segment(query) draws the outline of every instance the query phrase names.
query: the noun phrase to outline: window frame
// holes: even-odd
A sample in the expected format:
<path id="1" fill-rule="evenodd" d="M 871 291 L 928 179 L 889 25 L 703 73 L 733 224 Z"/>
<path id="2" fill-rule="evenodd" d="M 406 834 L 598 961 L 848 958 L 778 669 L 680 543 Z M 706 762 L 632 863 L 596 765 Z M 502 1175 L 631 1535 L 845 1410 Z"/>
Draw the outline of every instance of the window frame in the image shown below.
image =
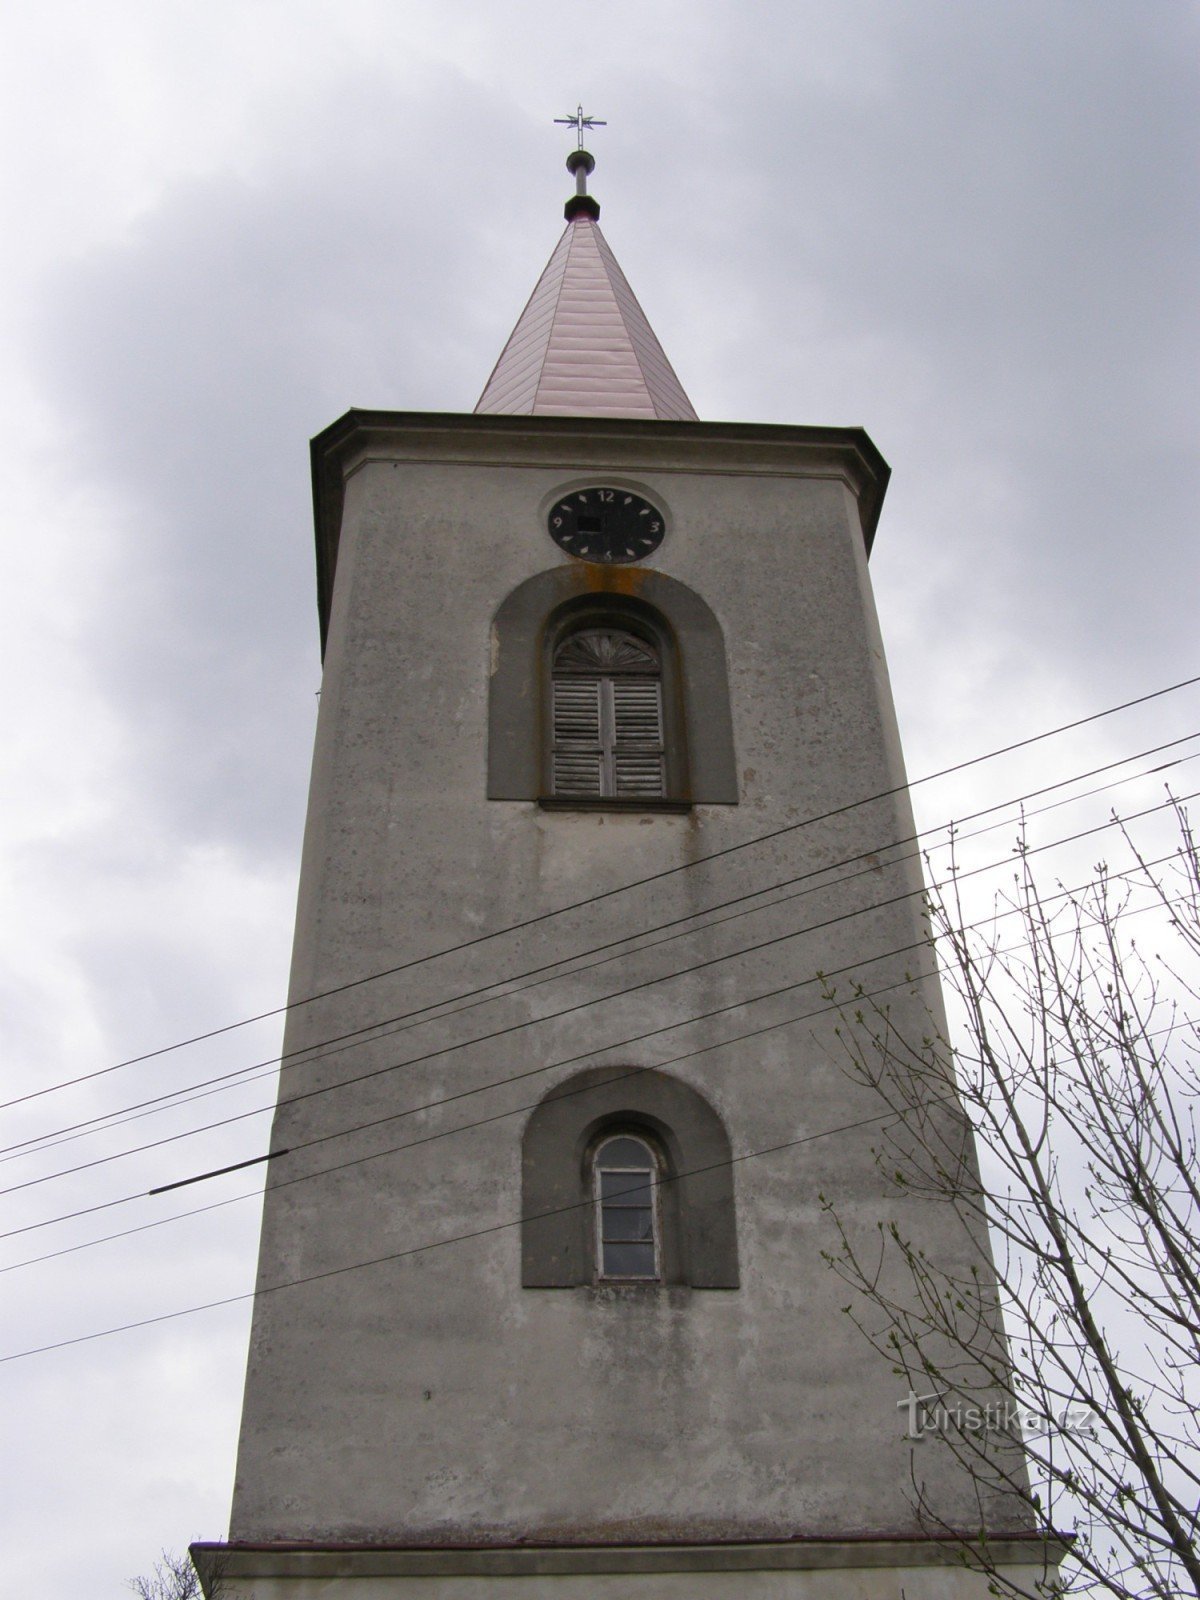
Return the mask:
<path id="1" fill-rule="evenodd" d="M 630 598 L 592 595 L 561 608 L 545 629 L 542 680 L 542 781 L 540 803 L 548 809 L 591 810 L 686 811 L 691 809 L 680 667 L 676 640 L 665 619 L 651 607 Z M 659 795 L 577 795 L 556 793 L 554 780 L 555 734 L 554 703 L 555 661 L 559 651 L 573 635 L 599 631 L 624 633 L 646 646 L 657 660 L 663 748 L 663 792 Z M 572 672 L 568 676 L 584 678 L 585 674 Z"/>
<path id="2" fill-rule="evenodd" d="M 662 659 L 657 643 L 620 625 L 601 627 L 585 626 L 567 630 L 557 642 L 551 662 L 550 695 L 550 783 L 554 799 L 624 799 L 657 801 L 668 798 L 667 728 L 663 702 Z M 631 644 L 642 658 L 637 661 L 561 659 L 572 645 L 605 639 Z M 622 724 L 632 721 L 653 722 L 654 737 L 622 738 Z M 594 793 L 571 788 L 572 770 L 576 781 L 589 781 L 588 767 L 594 761 L 590 776 L 597 786 Z M 629 771 L 640 759 L 643 764 L 642 788 Z M 598 645 L 589 653 L 602 653 Z"/>
<path id="3" fill-rule="evenodd" d="M 597 1284 L 661 1285 L 664 1280 L 664 1260 L 663 1219 L 660 1196 L 664 1165 L 659 1151 L 642 1129 L 606 1128 L 593 1148 L 588 1162 L 593 1199 L 593 1231 L 594 1277 Z M 653 1272 L 646 1274 L 608 1272 L 605 1263 L 605 1243 L 642 1243 L 646 1241 L 606 1240 L 604 1226 L 606 1205 L 603 1190 L 603 1173 L 649 1174 L 651 1240 L 653 1256 Z M 645 1151 L 647 1164 L 636 1166 L 608 1166 L 601 1159 L 606 1148 L 623 1140 L 635 1143 Z M 623 1207 L 608 1205 L 607 1210 L 646 1209 L 642 1207 Z"/>

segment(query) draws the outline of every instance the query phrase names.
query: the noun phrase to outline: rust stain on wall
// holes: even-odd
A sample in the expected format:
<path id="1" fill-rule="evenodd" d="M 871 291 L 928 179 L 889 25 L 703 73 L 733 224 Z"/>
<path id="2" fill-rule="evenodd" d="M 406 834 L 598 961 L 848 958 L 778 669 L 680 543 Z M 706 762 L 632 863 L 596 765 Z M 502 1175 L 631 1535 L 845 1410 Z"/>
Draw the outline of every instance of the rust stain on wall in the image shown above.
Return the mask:
<path id="1" fill-rule="evenodd" d="M 644 586 L 646 574 L 644 569 L 630 565 L 611 566 L 581 561 L 573 570 L 577 578 L 576 587 L 579 593 L 600 593 L 636 596 L 640 594 Z"/>

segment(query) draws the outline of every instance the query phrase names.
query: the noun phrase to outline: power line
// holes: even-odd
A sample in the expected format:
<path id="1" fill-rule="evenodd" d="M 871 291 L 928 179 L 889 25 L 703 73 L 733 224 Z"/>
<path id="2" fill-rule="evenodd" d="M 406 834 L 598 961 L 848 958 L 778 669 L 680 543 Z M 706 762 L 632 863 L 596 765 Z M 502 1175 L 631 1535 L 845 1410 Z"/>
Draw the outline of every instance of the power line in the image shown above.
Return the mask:
<path id="1" fill-rule="evenodd" d="M 262 1190 L 256 1189 L 113 1233 L 0 1267 L 0 1275 L 19 1270 L 185 1220 L 249 1200 L 262 1199 Z M 536 1108 L 539 1100 L 435 1133 L 316 1171 L 280 1181 L 273 1188 L 279 1189 L 329 1175 L 458 1133 L 472 1130 Z M 770 1025 L 751 1034 L 736 1035 L 725 1041 L 653 1065 L 629 1069 L 615 1078 L 602 1080 L 582 1090 L 566 1091 L 563 1096 L 590 1091 L 647 1071 L 656 1071 L 693 1056 L 725 1048 L 761 1033 L 809 1020 L 834 1009 L 833 1004 Z M 1198 1018 L 1184 1018 L 1147 1033 L 1146 1038 L 1155 1038 L 1187 1028 L 1196 1029 Z M 893 983 L 855 996 L 856 1002 L 876 999 L 881 995 L 906 986 L 913 980 L 907 977 Z M 996 953 L 1007 956 L 1027 947 L 1027 941 L 1021 941 Z M 1156 904 L 1137 911 L 1122 912 L 1124 920 L 1157 909 Z M 1185 898 L 1164 902 L 1164 908 L 1191 901 Z M 141 1195 L 130 1198 L 145 1198 Z"/>
<path id="2" fill-rule="evenodd" d="M 2 1110 L 159 1057 L 387 977 L 581 909 L 825 821 L 938 780 L 1200 683 L 1197 675 L 951 765 L 930 774 L 728 846 L 618 886 L 411 959 L 407 961 L 238 1020 L 14 1098 L 0 1103 Z"/>
<path id="3" fill-rule="evenodd" d="M 917 842 L 922 836 L 914 833 L 799 874 L 712 904 L 697 911 L 685 914 L 538 966 L 416 1008 L 411 1011 L 385 1017 L 314 1044 L 191 1084 L 158 1096 L 22 1140 L 0 1148 L 0 1160 L 7 1161 L 28 1153 L 51 1148 L 60 1143 L 117 1125 L 123 1120 L 138 1120 L 133 1113 L 152 1114 L 158 1110 L 168 1110 L 206 1096 L 192 1091 L 222 1092 L 221 1086 L 232 1087 L 253 1080 L 252 1074 L 263 1075 L 261 1068 L 272 1072 L 277 1065 L 286 1065 L 294 1057 L 303 1056 L 307 1063 L 342 1052 L 333 1048 L 369 1035 L 379 1038 L 382 1031 L 408 1031 L 392 1026 L 412 1020 L 442 1020 L 495 999 L 504 999 L 538 985 L 521 983 L 523 979 L 551 973 L 545 982 L 591 970 L 605 962 L 592 962 L 583 967 L 574 966 L 568 971 L 554 971 L 582 959 L 689 922 L 698 924 L 671 937 L 686 937 L 732 919 L 718 917 L 702 924 L 700 918 L 832 872 L 868 859 L 869 867 L 828 881 L 816 887 L 826 888 L 876 870 L 875 859 L 904 845 Z M 1200 736 L 1200 732 L 1193 732 L 1154 747 L 1009 798 L 926 831 L 924 849 L 945 847 L 929 845 L 930 835 L 951 829 L 998 811 L 1008 810 L 1029 800 L 1188 742 Z M 1192 755 L 1067 798 L 1056 805 L 1072 804 L 1128 782 L 1136 781 L 1196 758 Z M 738 914 L 751 915 L 796 897 L 783 896 Z M 1005 824 L 1000 823 L 968 834 L 957 833 L 958 841 L 979 836 Z M 920 855 L 918 850 L 910 855 L 890 858 L 889 865 L 896 865 Z M 668 941 L 663 940 L 641 945 L 625 953 L 634 954 Z M 1052 805 L 1023 813 L 1026 819 L 1056 808 Z"/>
<path id="4" fill-rule="evenodd" d="M 587 999 L 538 1017 L 525 1019 L 470 1039 L 287 1097 L 281 1097 L 274 1103 L 181 1131 L 147 1143 L 1 1188 L 0 1195 L 15 1193 L 193 1137 L 258 1116 L 369 1081 L 405 1067 L 409 1067 L 577 1013 L 710 968 L 821 931 L 853 918 L 888 909 L 927 892 L 923 884 L 869 905 L 856 907 L 820 921 L 789 931 L 609 993 Z M 1112 820 L 1028 851 L 1033 855 L 1103 832 L 1117 824 Z M 1009 856 L 954 876 L 957 883 L 1009 864 Z M 297 1150 L 360 1130 L 351 1127 L 292 1148 Z M 1126 820 L 1135 821 L 1170 807 L 1170 800 L 1132 815 Z M 1193 794 L 1182 797 L 1187 801 L 1197 796 Z"/>
<path id="5" fill-rule="evenodd" d="M 501 1079 L 493 1080 L 439 1099 L 421 1104 L 290 1147 L 289 1154 L 341 1137 L 364 1131 L 494 1089 L 504 1087 L 551 1070 L 578 1064 L 596 1055 L 607 1053 L 729 1012 L 786 994 L 814 983 L 857 972 L 897 956 L 930 949 L 930 940 L 923 938 L 903 947 L 894 947 L 827 972 L 821 972 L 756 996 L 737 999 L 706 1013 L 695 1014 L 627 1039 L 611 1042 Z M 479 1126 L 517 1112 L 507 1112 L 473 1123 L 458 1125 L 423 1138 L 349 1160 L 315 1172 L 277 1181 L 275 1189 L 329 1174 L 446 1136 Z M 695 1049 L 654 1064 L 656 1068 L 669 1066 L 796 1023 L 838 1009 L 838 1002 L 828 1005 Z M 0 1238 L 12 1237 L 60 1222 L 72 1220 L 144 1198 L 144 1194 L 140 1192 L 1 1233 Z M 875 996 L 916 981 L 910 973 L 899 981 L 872 991 Z M 993 917 L 986 917 L 970 927 L 974 928 L 1015 913 L 1011 910 Z M 1144 865 L 1152 868 L 1176 858 L 1173 852 Z M 1140 864 L 1126 873 L 1114 875 L 1119 878 L 1135 877 L 1143 868 Z M 1051 898 L 1061 898 L 1079 892 L 1079 888 Z M 1028 853 L 1033 854 L 1056 846 L 1048 845 Z M 527 1105 L 515 1111 L 533 1109 Z"/>
<path id="6" fill-rule="evenodd" d="M 323 1041 L 173 1090 L 168 1093 L 0 1148 L 0 1161 L 10 1160 L 113 1127 L 159 1111 L 170 1110 L 194 1100 L 235 1087 L 272 1072 L 277 1065 L 288 1066 L 325 1059 L 361 1042 L 374 1042 L 387 1034 L 401 1032 L 424 1021 L 440 1021 L 494 1000 L 506 999 L 544 983 L 577 975 L 624 956 L 638 954 L 670 940 L 650 940 L 650 936 L 685 923 L 695 923 L 669 938 L 688 937 L 744 915 L 753 915 L 798 897 L 778 895 L 777 891 L 820 877 L 825 880 L 802 893 L 816 892 L 876 872 L 878 857 L 918 841 L 921 836 L 915 833 L 775 882 L 575 953 L 419 1007 L 411 1011 L 381 1018 Z M 1200 736 L 1194 732 L 995 803 L 924 833 L 939 833 L 1118 768 L 1174 748 Z M 1143 779 L 1196 758 L 1190 755 L 1155 767 L 1023 814 L 1029 818 L 1128 783 Z M 568 969 L 568 963 L 579 962 L 586 957 L 632 944 L 634 940 L 649 940 L 619 954 Z M 710 914 L 760 898 L 764 902 L 726 918 L 714 918 Z M 857 872 L 830 879 L 826 875 L 865 860 L 869 864 Z M 920 849 L 903 856 L 890 856 L 889 867 L 920 857 Z M 958 835 L 959 840 L 979 837 L 1004 823 Z M 261 1110 L 243 1114 L 247 1116 L 261 1114 Z M 775 893 L 773 901 L 762 898 Z M 524 984 L 528 977 L 538 981 Z"/>
<path id="7" fill-rule="evenodd" d="M 535 1101 L 465 1123 L 460 1123 L 408 1141 L 309 1172 L 278 1180 L 273 1186 L 272 1192 L 331 1175 L 460 1133 L 470 1131 L 535 1109 L 544 1096 Z M 839 1010 L 843 1003 L 835 997 L 823 1005 L 676 1055 L 654 1063 L 623 1070 L 611 1078 L 582 1088 L 563 1092 L 564 1098 L 636 1076 L 647 1071 L 657 1071 L 764 1035 Z M 199 1207 L 91 1241 L 87 1241 L 1 1268 L 0 1273 L 17 1270 L 68 1254 L 182 1220 L 249 1199 L 262 1199 L 262 1190 L 257 1190 Z M 608 1048 L 620 1048 L 620 1044 L 588 1052 L 567 1062 L 554 1062 L 502 1080 L 494 1080 L 473 1090 L 436 1102 L 410 1108 L 393 1116 L 378 1119 L 351 1131 L 366 1131 L 387 1121 L 416 1114 L 473 1094 L 507 1086 L 563 1065 L 575 1064 L 591 1055 L 607 1053 Z M 899 950 L 889 950 L 834 971 L 799 981 L 787 989 L 803 988 L 816 981 L 824 981 L 871 966 L 912 949 L 925 949 L 928 945 L 922 944 Z M 906 973 L 902 978 L 870 990 L 855 991 L 855 1004 L 910 986 L 918 980 Z M 1010 906 L 1006 911 L 982 918 L 967 927 L 965 931 L 975 931 L 980 927 L 1021 913 L 1021 906 Z M 140 1193 L 100 1206 L 49 1221 L 71 1220 L 80 1215 L 148 1197 Z M 1080 892 L 1080 886 L 1073 890 L 1065 890 L 1043 902 L 1046 906 Z M 1123 920 L 1160 908 L 1156 902 L 1137 911 L 1122 911 Z M 1021 940 L 997 954 L 1012 954 L 1027 946 L 1027 941 Z M 1190 896 L 1165 902 L 1166 910 L 1176 904 L 1191 904 Z M 1155 1033 L 1170 1033 L 1187 1024 L 1175 1022 Z M 1141 867 L 1114 876 L 1114 881 L 1135 876 Z M 1173 854 L 1145 864 L 1151 868 L 1173 859 Z M 734 1002 L 723 1010 L 730 1010 L 751 1002 Z M 689 1022 L 707 1019 L 696 1017 L 685 1020 L 676 1026 L 686 1026 Z M 275 1155 L 290 1154 L 292 1151 L 276 1151 Z M 20 1228 L 13 1233 L 33 1230 Z M 49 1223 L 32 1225 L 35 1229 Z"/>
<path id="8" fill-rule="evenodd" d="M 2 1356 L 0 1365 L 195 1314 L 322 1281 L 354 1271 L 365 1270 L 518 1227 L 529 1221 L 537 1221 L 589 1207 L 595 1202 L 587 1199 L 524 1216 L 520 1216 L 459 1234 L 413 1246 L 364 1261 L 349 1263 L 304 1277 L 262 1287 L 231 1296 Z M 903 1120 L 905 1113 L 889 1110 L 880 1114 L 802 1136 L 652 1181 L 657 1187 L 790 1149 L 881 1122 Z M 948 1102 L 950 1096 L 928 1102 L 929 1106 Z"/>
<path id="9" fill-rule="evenodd" d="M 586 1199 L 512 1218 L 477 1229 L 412 1246 L 363 1261 L 348 1263 L 299 1278 L 260 1287 L 253 1290 L 119 1325 L 113 1327 L 0 1356 L 0 1365 L 151 1326 L 258 1298 L 271 1294 L 320 1282 L 352 1272 L 389 1264 L 522 1226 L 527 1222 L 537 1221 L 593 1207 L 594 1199 Z M 881 1124 L 902 1122 L 909 1111 L 890 1108 L 884 1112 L 768 1146 L 731 1156 L 727 1159 L 652 1179 L 649 1187 L 661 1187 L 710 1172 L 725 1169 L 752 1160 L 794 1149 L 819 1140 Z M 926 1112 L 935 1107 L 960 1104 L 956 1095 L 934 1096 L 911 1109 Z M 637 1068 L 601 1084 L 589 1085 L 587 1090 L 574 1092 L 588 1092 L 607 1083 L 621 1080 L 671 1063 L 661 1063 L 654 1067 Z M 520 1113 L 527 1106 L 507 1111 L 466 1126 L 475 1127 Z M 399 1147 L 406 1149 L 463 1129 L 454 1128 Z M 698 1054 L 739 1042 L 733 1039 L 691 1054 Z M 911 981 L 905 978 L 875 993 L 882 993 Z M 198 1209 L 205 1210 L 233 1202 L 229 1201 Z M 304 1181 L 301 1177 L 286 1182 Z M 790 1024 L 774 1024 L 773 1028 Z M 360 1161 L 377 1157 L 362 1157 Z M 799 1017 L 793 1021 L 806 1020 Z M 1012 908 L 1014 912 L 1021 908 Z"/>
<path id="10" fill-rule="evenodd" d="M 22 1261 L 0 1266 L 0 1275 L 22 1269 L 128 1237 L 248 1200 L 261 1197 L 262 1190 L 258 1189 L 213 1202 L 165 1217 L 156 1219 L 112 1234 L 81 1242 Z"/>

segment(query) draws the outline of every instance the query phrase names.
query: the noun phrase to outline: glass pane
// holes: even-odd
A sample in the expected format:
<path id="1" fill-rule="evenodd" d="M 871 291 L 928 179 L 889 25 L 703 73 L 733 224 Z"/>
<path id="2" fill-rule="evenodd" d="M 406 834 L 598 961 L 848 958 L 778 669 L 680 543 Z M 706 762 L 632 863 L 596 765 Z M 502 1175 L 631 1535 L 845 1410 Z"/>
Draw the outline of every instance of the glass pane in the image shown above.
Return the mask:
<path id="1" fill-rule="evenodd" d="M 602 1214 L 602 1228 L 604 1241 L 653 1241 L 652 1211 L 648 1208 L 617 1208 L 605 1205 Z"/>
<path id="2" fill-rule="evenodd" d="M 630 1278 L 655 1278 L 653 1244 L 623 1242 L 619 1243 L 606 1243 L 603 1248 L 603 1269 L 605 1277 Z"/>
<path id="3" fill-rule="evenodd" d="M 649 1148 L 639 1139 L 628 1136 L 620 1136 L 605 1142 L 599 1151 L 598 1165 L 602 1167 L 630 1167 L 642 1169 L 652 1169 L 654 1164 Z"/>
<path id="4" fill-rule="evenodd" d="M 651 1174 L 644 1170 L 636 1172 L 623 1172 L 600 1171 L 601 1197 L 604 1205 L 648 1207 L 653 1204 L 652 1195 Z"/>

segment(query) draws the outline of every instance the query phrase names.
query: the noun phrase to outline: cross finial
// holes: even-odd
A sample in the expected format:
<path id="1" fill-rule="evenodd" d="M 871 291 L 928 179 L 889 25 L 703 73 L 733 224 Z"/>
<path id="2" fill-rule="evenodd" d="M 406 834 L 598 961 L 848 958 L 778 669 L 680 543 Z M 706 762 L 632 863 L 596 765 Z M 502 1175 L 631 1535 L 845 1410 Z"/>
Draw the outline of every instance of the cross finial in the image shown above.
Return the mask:
<path id="1" fill-rule="evenodd" d="M 569 125 L 577 129 L 579 151 L 584 148 L 583 139 L 585 130 L 600 126 L 606 126 L 606 121 L 585 115 L 580 104 L 573 116 L 553 119 L 556 124 Z"/>

